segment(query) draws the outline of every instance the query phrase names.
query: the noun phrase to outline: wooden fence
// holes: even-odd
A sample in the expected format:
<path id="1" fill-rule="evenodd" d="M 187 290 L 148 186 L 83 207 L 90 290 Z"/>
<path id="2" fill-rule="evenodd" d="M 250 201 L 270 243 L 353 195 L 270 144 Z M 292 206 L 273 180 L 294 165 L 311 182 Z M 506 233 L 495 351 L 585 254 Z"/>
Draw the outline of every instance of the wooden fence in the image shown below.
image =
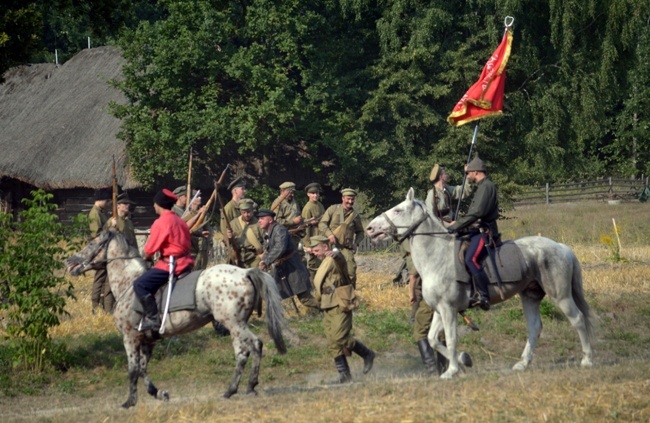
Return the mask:
<path id="1" fill-rule="evenodd" d="M 545 204 L 580 201 L 594 200 L 607 201 L 630 201 L 637 200 L 639 196 L 648 186 L 649 178 L 642 175 L 639 179 L 633 178 L 629 179 L 610 177 L 606 177 L 598 179 L 560 184 L 547 184 L 528 188 L 514 198 L 513 202 L 515 206 L 524 205 Z"/>

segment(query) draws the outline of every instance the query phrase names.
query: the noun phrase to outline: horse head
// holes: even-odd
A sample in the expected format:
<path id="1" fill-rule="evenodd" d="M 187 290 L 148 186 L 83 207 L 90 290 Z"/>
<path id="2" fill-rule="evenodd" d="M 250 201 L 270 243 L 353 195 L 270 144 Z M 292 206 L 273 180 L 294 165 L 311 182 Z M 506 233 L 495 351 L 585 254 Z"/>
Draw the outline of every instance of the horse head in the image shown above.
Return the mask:
<path id="1" fill-rule="evenodd" d="M 423 204 L 414 199 L 414 189 L 410 188 L 404 201 L 372 220 L 366 228 L 366 232 L 369 238 L 374 242 L 379 242 L 387 237 L 391 237 L 399 242 L 414 232 L 421 223 L 428 219 L 429 216 Z"/>
<path id="2" fill-rule="evenodd" d="M 91 269 L 95 269 L 101 264 L 106 263 L 107 251 L 108 245 L 115 235 L 115 233 L 110 230 L 106 230 L 101 232 L 98 236 L 91 240 L 83 249 L 67 259 L 65 260 L 66 267 L 72 276 L 77 276 Z"/>

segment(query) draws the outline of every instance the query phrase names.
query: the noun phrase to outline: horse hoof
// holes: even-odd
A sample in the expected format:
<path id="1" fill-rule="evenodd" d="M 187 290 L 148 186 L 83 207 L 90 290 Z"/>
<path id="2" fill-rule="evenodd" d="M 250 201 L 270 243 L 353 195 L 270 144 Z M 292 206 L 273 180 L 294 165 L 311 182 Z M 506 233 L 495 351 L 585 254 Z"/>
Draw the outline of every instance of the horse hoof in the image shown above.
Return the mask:
<path id="1" fill-rule="evenodd" d="M 470 368 L 473 366 L 473 362 L 471 357 L 468 353 L 464 352 L 461 352 L 458 358 L 460 362 L 461 363 L 466 367 Z"/>
<path id="2" fill-rule="evenodd" d="M 581 362 L 581 367 L 586 368 L 591 368 L 593 365 L 592 361 L 590 359 L 586 358 L 584 358 Z"/>
<path id="3" fill-rule="evenodd" d="M 121 408 L 127 409 L 135 405 L 135 403 L 130 400 L 128 400 L 120 406 L 123 407 Z"/>
<path id="4" fill-rule="evenodd" d="M 226 391 L 223 395 L 223 396 L 225 399 L 229 399 L 235 392 L 236 394 L 236 391 L 233 391 L 230 390 Z"/>
<path id="5" fill-rule="evenodd" d="M 258 396 L 258 395 L 257 391 L 253 390 L 249 390 L 246 394 L 248 396 L 254 396 L 254 397 Z"/>
<path id="6" fill-rule="evenodd" d="M 526 364 L 522 362 L 518 362 L 513 366 L 512 370 L 519 371 L 523 371 L 525 370 L 527 366 Z"/>
<path id="7" fill-rule="evenodd" d="M 168 391 L 159 391 L 158 395 L 158 399 L 165 401 L 165 402 L 169 401 L 170 397 Z"/>

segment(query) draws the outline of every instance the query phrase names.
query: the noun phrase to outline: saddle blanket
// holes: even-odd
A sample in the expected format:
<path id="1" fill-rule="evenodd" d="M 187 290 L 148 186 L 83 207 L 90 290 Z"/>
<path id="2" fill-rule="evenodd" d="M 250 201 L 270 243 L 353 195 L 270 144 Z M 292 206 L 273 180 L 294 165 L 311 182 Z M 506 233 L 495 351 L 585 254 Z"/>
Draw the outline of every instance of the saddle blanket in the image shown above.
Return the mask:
<path id="1" fill-rule="evenodd" d="M 196 309 L 196 301 L 195 294 L 197 282 L 199 277 L 203 271 L 199 270 L 190 273 L 174 281 L 169 311 L 172 312 L 183 310 L 192 310 Z M 165 284 L 156 294 L 156 298 L 159 311 L 162 315 L 167 297 L 167 292 L 169 288 L 169 284 Z M 138 299 L 134 298 L 132 309 L 141 315 L 144 311 L 142 305 Z"/>
<path id="2" fill-rule="evenodd" d="M 497 269 L 495 269 L 489 256 L 485 257 L 481 264 L 486 273 L 489 278 L 491 284 L 497 284 L 498 281 L 496 271 L 498 270 L 502 283 L 513 282 L 517 282 L 523 279 L 525 264 L 522 253 L 514 241 L 506 241 L 499 247 L 493 251 Z M 463 240 L 456 240 L 454 249 L 459 260 L 455 260 L 456 266 L 456 280 L 460 282 L 467 283 L 471 282 L 471 276 L 466 267 L 463 256 L 460 251 Z"/>

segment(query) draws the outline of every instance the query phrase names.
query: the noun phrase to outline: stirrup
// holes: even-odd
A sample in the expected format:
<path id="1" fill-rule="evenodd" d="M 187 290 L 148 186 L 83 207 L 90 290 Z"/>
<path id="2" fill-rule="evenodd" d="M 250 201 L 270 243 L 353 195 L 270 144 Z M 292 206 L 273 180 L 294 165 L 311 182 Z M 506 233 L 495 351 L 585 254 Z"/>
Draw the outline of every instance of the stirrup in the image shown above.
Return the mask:
<path id="1" fill-rule="evenodd" d="M 478 295 L 473 295 L 470 299 L 469 303 L 472 308 L 478 307 L 485 311 L 487 311 L 490 309 L 490 305 L 489 301 L 486 297 Z"/>

